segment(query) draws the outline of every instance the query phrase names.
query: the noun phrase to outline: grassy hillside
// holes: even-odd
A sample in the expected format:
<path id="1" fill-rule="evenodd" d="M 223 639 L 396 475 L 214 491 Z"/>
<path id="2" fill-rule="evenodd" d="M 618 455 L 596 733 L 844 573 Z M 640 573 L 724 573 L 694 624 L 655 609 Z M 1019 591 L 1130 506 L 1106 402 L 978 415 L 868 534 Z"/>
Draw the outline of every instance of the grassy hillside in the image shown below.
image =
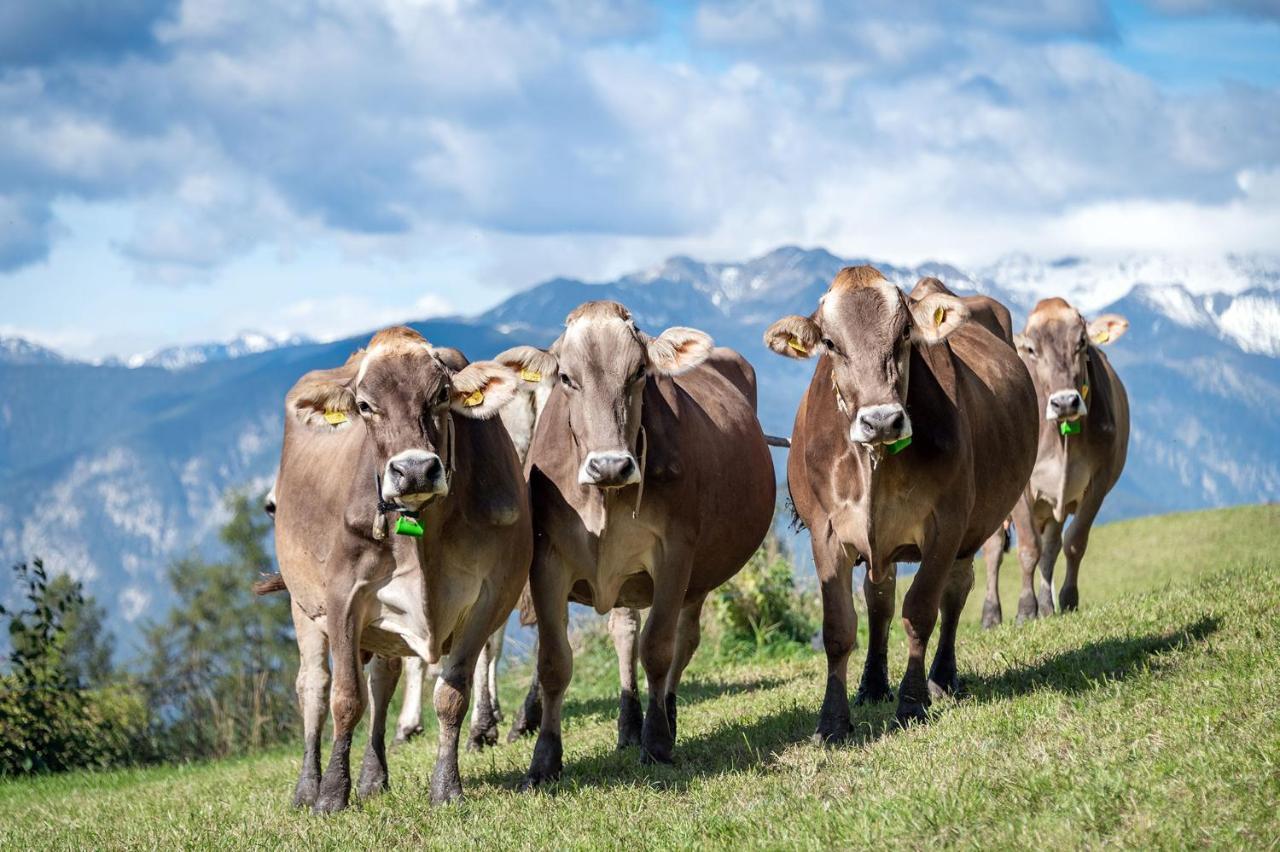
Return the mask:
<path id="1" fill-rule="evenodd" d="M 565 779 L 546 794 L 513 792 L 532 751 L 528 742 L 462 758 L 466 802 L 434 810 L 425 801 L 433 744 L 422 740 L 391 754 L 392 792 L 325 820 L 287 808 L 298 756 L 282 752 L 211 765 L 71 775 L 0 784 L 0 848 L 113 846 L 432 847 L 845 846 L 869 844 L 982 846 L 1273 847 L 1280 843 L 1280 696 L 1275 688 L 1280 652 L 1280 507 L 1252 507 L 1125 522 L 1097 530 L 1081 582 L 1081 613 L 985 633 L 977 628 L 982 571 L 959 646 L 959 665 L 972 696 L 939 704 L 929 726 L 894 730 L 891 704 L 855 709 L 856 737 L 846 746 L 820 750 L 810 744 L 825 668 L 818 652 L 797 660 L 727 665 L 696 659 L 683 694 L 677 767 L 640 767 L 635 752 L 614 752 L 614 675 L 598 650 L 579 669 L 567 706 Z M 1006 565 L 1006 612 L 1011 612 L 1018 571 L 1011 558 Z M 904 658 L 901 631 L 896 628 L 890 675 L 900 676 Z M 514 709 L 519 682 L 508 676 L 506 706 Z"/>

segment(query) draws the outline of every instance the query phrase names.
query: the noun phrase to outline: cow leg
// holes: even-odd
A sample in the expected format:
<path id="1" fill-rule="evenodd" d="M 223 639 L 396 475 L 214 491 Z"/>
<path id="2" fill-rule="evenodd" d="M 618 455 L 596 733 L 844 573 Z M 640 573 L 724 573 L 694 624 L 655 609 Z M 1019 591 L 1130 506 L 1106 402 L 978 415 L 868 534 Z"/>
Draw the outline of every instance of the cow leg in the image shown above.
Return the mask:
<path id="1" fill-rule="evenodd" d="M 638 694 L 637 677 L 638 637 L 641 620 L 639 610 L 634 608 L 618 607 L 610 611 L 608 624 L 617 655 L 620 681 L 620 692 L 617 748 L 621 750 L 641 743 L 643 713 Z"/>
<path id="2" fill-rule="evenodd" d="M 537 732 L 541 726 L 542 716 L 542 700 L 535 663 L 535 669 L 529 689 L 523 702 L 517 711 L 507 738 L 508 742 L 515 742 L 520 738 Z M 536 662 L 539 656 L 539 642 L 535 639 L 533 651 L 533 656 Z"/>
<path id="3" fill-rule="evenodd" d="M 936 545 L 926 552 L 904 600 L 902 621 L 908 638 L 908 658 L 906 670 L 900 686 L 896 714 L 899 724 L 905 725 L 926 719 L 930 698 L 924 664 L 928 643 L 937 621 L 943 591 L 949 582 L 955 554 L 954 548 L 941 548 Z"/>
<path id="4" fill-rule="evenodd" d="M 1004 544 L 1007 532 L 1002 528 L 986 541 L 982 548 L 986 569 L 986 595 L 983 607 L 981 622 L 983 629 L 992 629 L 1002 623 L 1002 612 L 999 594 L 999 572 L 1004 550 Z"/>
<path id="5" fill-rule="evenodd" d="M 295 788 L 293 803 L 294 807 L 308 807 L 313 805 L 318 794 L 320 779 L 320 741 L 328 711 L 330 677 L 328 641 L 321 627 L 304 614 L 294 602 L 291 608 L 300 656 L 300 664 L 296 682 L 296 690 L 304 725 L 304 753 L 301 771 Z"/>
<path id="6" fill-rule="evenodd" d="M 404 680 L 403 701 L 397 724 L 393 745 L 406 743 L 423 732 L 422 720 L 422 693 L 426 667 L 424 661 L 417 655 L 404 658 L 403 665 Z"/>
<path id="7" fill-rule="evenodd" d="M 823 608 L 822 636 L 827 659 L 827 677 L 824 698 L 814 739 L 820 744 L 846 738 L 852 729 L 847 685 L 848 657 L 856 645 L 857 618 L 852 596 L 852 566 L 839 542 L 829 532 L 825 538 L 818 534 L 811 535 L 812 548 L 821 589 Z"/>
<path id="8" fill-rule="evenodd" d="M 1045 524 L 1041 537 L 1041 550 L 1039 562 L 1041 581 L 1038 597 L 1038 613 L 1041 618 L 1054 615 L 1053 587 L 1053 575 L 1056 562 L 1062 547 L 1062 524 L 1051 517 Z"/>
<path id="9" fill-rule="evenodd" d="M 494 636 L 490 636 L 482 648 L 478 657 L 473 677 L 473 692 L 475 703 L 467 745 L 467 751 L 478 751 L 489 745 L 496 744 L 498 736 L 497 724 L 490 687 L 490 674 L 495 642 Z"/>
<path id="10" fill-rule="evenodd" d="M 559 778 L 563 767 L 563 754 L 561 717 L 564 695 L 572 676 L 573 656 L 568 638 L 567 623 L 568 580 L 564 566 L 546 555 L 535 554 L 531 584 L 538 625 L 537 679 L 542 698 L 542 718 L 529 770 L 522 784 L 522 789 L 529 789 Z"/>
<path id="11" fill-rule="evenodd" d="M 1062 612 L 1074 611 L 1078 609 L 1079 597 L 1077 584 L 1079 567 L 1087 548 L 1091 528 L 1101 504 L 1101 499 L 1093 497 L 1092 488 L 1086 494 L 1064 537 L 1064 550 L 1066 569 L 1059 595 L 1059 607 Z"/>
<path id="12" fill-rule="evenodd" d="M 947 578 L 940 605 L 941 619 L 939 641 L 929 674 L 928 689 L 932 698 L 939 698 L 948 694 L 958 694 L 961 690 L 955 658 L 955 644 L 957 627 L 968 595 L 974 583 L 973 559 L 963 559 L 955 562 Z"/>
<path id="13" fill-rule="evenodd" d="M 363 667 L 359 647 L 359 631 L 351 602 L 345 594 L 330 594 L 328 610 L 328 620 L 333 672 L 330 700 L 333 723 L 333 744 L 329 763 L 323 775 L 314 808 L 317 812 L 328 813 L 344 809 L 348 805 L 351 785 L 350 770 L 350 751 L 354 731 L 364 712 L 365 686 L 361 673 Z"/>
<path id="14" fill-rule="evenodd" d="M 1038 605 L 1034 585 L 1035 570 L 1041 555 L 1040 536 L 1032 516 L 1030 504 L 1026 498 L 1022 498 L 1014 508 L 1013 517 L 1022 580 L 1017 615 L 1017 623 L 1021 624 L 1038 616 Z"/>
<path id="15" fill-rule="evenodd" d="M 860 685 L 855 700 L 856 705 L 891 700 L 895 697 L 889 682 L 887 661 L 889 632 L 896 604 L 896 563 L 889 562 L 883 571 L 867 569 L 863 586 L 868 612 L 869 644 Z M 873 574 L 883 574 L 878 583 L 873 581 Z"/>
<path id="16" fill-rule="evenodd" d="M 357 789 L 359 797 L 365 798 L 389 789 L 388 771 L 385 746 L 386 720 L 390 701 L 400 677 L 402 666 L 401 658 L 375 655 L 368 668 L 368 686 L 371 708 L 369 739 L 363 759 Z"/>
<path id="17" fill-rule="evenodd" d="M 674 735 L 666 709 L 666 684 L 675 656 L 676 632 L 690 572 L 689 560 L 681 542 L 670 542 L 665 564 L 658 566 L 654 579 L 654 598 L 640 637 L 640 657 L 645 670 L 648 688 L 648 701 L 642 726 L 641 745 L 641 763 L 673 763 Z"/>
<path id="18" fill-rule="evenodd" d="M 677 697 L 678 689 L 683 673 L 689 664 L 700 643 L 700 620 L 705 596 L 687 603 L 681 610 L 677 624 L 675 654 L 672 667 L 668 674 L 666 689 L 665 708 L 673 739 L 677 732 Z"/>
<path id="19" fill-rule="evenodd" d="M 504 650 L 506 623 L 491 636 L 487 646 L 489 654 L 489 660 L 487 676 L 487 682 L 493 718 L 493 737 L 490 744 L 497 744 L 497 727 L 504 719 L 500 703 L 497 676 L 498 665 Z"/>

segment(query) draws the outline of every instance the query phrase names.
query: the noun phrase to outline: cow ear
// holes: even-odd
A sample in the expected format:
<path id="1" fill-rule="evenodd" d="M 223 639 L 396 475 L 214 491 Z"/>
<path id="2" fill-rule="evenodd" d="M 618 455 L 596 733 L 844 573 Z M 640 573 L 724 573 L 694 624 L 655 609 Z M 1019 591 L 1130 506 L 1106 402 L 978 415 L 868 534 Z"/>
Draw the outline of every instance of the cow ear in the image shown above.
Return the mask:
<path id="1" fill-rule="evenodd" d="M 957 298 L 948 294 L 936 292 L 928 295 L 917 302 L 909 302 L 913 323 L 912 338 L 917 342 L 927 345 L 935 345 L 942 342 L 969 318 L 969 309 Z"/>
<path id="2" fill-rule="evenodd" d="M 811 318 L 791 314 L 774 322 L 764 334 L 764 344 L 776 353 L 787 357 L 799 359 L 812 357 L 821 341 L 821 332 L 817 325 Z"/>
<path id="3" fill-rule="evenodd" d="M 452 377 L 450 404 L 453 411 L 471 418 L 484 419 L 492 416 L 515 397 L 519 380 L 515 372 L 509 368 L 495 361 L 481 361 L 470 364 Z"/>
<path id="4" fill-rule="evenodd" d="M 646 339 L 647 353 L 650 367 L 660 374 L 669 375 L 678 375 L 702 364 L 710 355 L 714 345 L 711 337 L 705 333 L 696 329 L 685 327 L 674 327 L 666 330 L 659 337 Z"/>
<path id="5" fill-rule="evenodd" d="M 335 431 L 349 427 L 358 417 L 354 394 L 346 381 L 340 381 L 324 376 L 307 375 L 299 381 L 286 397 L 286 411 L 303 424 L 316 430 Z M 322 371 L 330 374 L 334 371 Z"/>
<path id="6" fill-rule="evenodd" d="M 1088 337 L 1096 345 L 1103 345 L 1114 341 L 1125 334 L 1129 327 L 1128 319 L 1116 314 L 1104 314 L 1088 324 Z"/>
<path id="7" fill-rule="evenodd" d="M 496 356 L 494 360 L 514 371 L 520 379 L 520 389 L 532 392 L 539 386 L 553 386 L 558 372 L 558 360 L 550 353 L 532 346 L 522 345 L 508 349 Z"/>
<path id="8" fill-rule="evenodd" d="M 1014 346 L 1019 353 L 1028 354 L 1032 351 L 1032 345 L 1030 339 L 1024 334 L 1013 334 L 1013 340 Z"/>

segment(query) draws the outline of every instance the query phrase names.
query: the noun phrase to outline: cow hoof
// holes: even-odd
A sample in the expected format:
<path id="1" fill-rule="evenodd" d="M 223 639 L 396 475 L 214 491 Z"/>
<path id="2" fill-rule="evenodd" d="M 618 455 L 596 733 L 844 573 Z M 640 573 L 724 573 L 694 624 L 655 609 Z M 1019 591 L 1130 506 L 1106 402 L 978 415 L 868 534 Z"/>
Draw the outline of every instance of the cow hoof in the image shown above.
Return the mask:
<path id="1" fill-rule="evenodd" d="M 1053 616 L 1055 612 L 1051 592 L 1042 591 L 1038 599 L 1038 617 L 1045 618 Z"/>
<path id="2" fill-rule="evenodd" d="M 901 701 L 898 706 L 896 712 L 896 722 L 903 729 L 915 724 L 922 724 L 927 722 L 928 716 L 927 706 L 921 702 L 915 702 Z"/>
<path id="3" fill-rule="evenodd" d="M 986 601 L 983 608 L 981 625 L 985 629 L 992 629 L 998 626 L 1002 623 L 1002 611 L 999 602 Z"/>
<path id="4" fill-rule="evenodd" d="M 423 733 L 423 727 L 419 724 L 418 726 L 397 731 L 393 739 L 392 745 L 398 747 L 406 744 Z"/>
<path id="5" fill-rule="evenodd" d="M 847 740 L 852 731 L 852 726 L 851 722 L 827 724 L 820 720 L 819 725 L 812 738 L 813 744 L 818 747 L 827 747 L 837 745 Z"/>
<path id="6" fill-rule="evenodd" d="M 1078 611 L 1079 599 L 1078 589 L 1065 587 L 1060 591 L 1059 598 L 1059 609 L 1061 613 Z"/>
<path id="7" fill-rule="evenodd" d="M 389 782 L 386 767 L 380 763 L 376 756 L 371 752 L 366 754 L 357 783 L 357 793 L 360 798 L 367 798 L 383 792 L 389 789 Z"/>
<path id="8" fill-rule="evenodd" d="M 623 691 L 620 700 L 620 710 L 618 724 L 618 732 L 617 749 L 622 750 L 641 744 L 644 716 L 639 700 L 629 691 Z"/>
<path id="9" fill-rule="evenodd" d="M 472 729 L 469 734 L 468 740 L 466 746 L 467 752 L 476 752 L 484 750 L 487 747 L 495 746 L 498 741 L 498 730 L 495 724 L 494 726 L 483 730 Z"/>
<path id="10" fill-rule="evenodd" d="M 337 789 L 326 789 L 322 788 L 313 805 L 314 812 L 322 814 L 328 814 L 340 811 L 348 808 L 350 792 L 349 788 Z"/>
<path id="11" fill-rule="evenodd" d="M 296 785 L 292 803 L 295 808 L 313 807 L 319 792 L 319 779 L 315 777 L 301 778 Z"/>
<path id="12" fill-rule="evenodd" d="M 520 788 L 522 790 L 529 790 L 558 779 L 561 774 L 563 766 L 562 758 L 563 752 L 562 743 L 558 734 L 542 732 L 536 742 L 530 768 Z"/>
<path id="13" fill-rule="evenodd" d="M 895 695 L 891 687 L 886 683 L 882 685 L 872 685 L 866 684 L 860 685 L 859 689 L 855 696 L 854 702 L 855 706 L 886 702 L 894 700 Z"/>
<path id="14" fill-rule="evenodd" d="M 642 747 L 640 758 L 641 765 L 674 765 L 673 750 L 671 746 L 663 744 Z"/>
<path id="15" fill-rule="evenodd" d="M 1036 597 L 1032 593 L 1020 598 L 1017 613 L 1016 622 L 1019 626 L 1038 617 L 1038 605 Z"/>
<path id="16" fill-rule="evenodd" d="M 937 679 L 931 677 L 928 682 L 929 695 L 933 699 L 940 699 L 947 696 L 963 697 L 963 687 L 957 675 L 953 673 L 948 677 Z"/>

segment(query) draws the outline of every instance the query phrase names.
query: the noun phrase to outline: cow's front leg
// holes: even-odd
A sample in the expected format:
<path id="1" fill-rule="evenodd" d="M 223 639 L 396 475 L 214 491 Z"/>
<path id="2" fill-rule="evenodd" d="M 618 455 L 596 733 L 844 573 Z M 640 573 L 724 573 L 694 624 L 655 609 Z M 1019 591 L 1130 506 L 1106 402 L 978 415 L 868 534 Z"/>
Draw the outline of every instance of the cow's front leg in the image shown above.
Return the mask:
<path id="1" fill-rule="evenodd" d="M 620 681 L 620 691 L 617 748 L 621 749 L 640 744 L 643 724 L 643 713 L 638 694 L 637 670 L 638 638 L 641 620 L 639 609 L 619 607 L 611 610 L 608 617 L 608 625 L 617 656 Z"/>
<path id="2" fill-rule="evenodd" d="M 1062 524 L 1052 517 L 1046 522 L 1040 538 L 1041 550 L 1039 564 L 1041 583 L 1038 595 L 1038 616 L 1043 617 L 1052 616 L 1054 612 L 1053 576 L 1056 563 L 1062 547 Z"/>
<path id="3" fill-rule="evenodd" d="M 311 807 L 318 796 L 321 773 L 320 741 L 328 712 L 330 677 L 328 641 L 322 628 L 303 613 L 295 602 L 291 607 L 300 656 L 300 663 L 296 683 L 297 695 L 304 723 L 304 753 L 301 772 L 296 785 L 293 800 L 294 807 Z"/>
<path id="4" fill-rule="evenodd" d="M 330 699 L 333 722 L 333 744 L 329 763 L 322 777 L 314 808 L 317 812 L 330 813 L 347 808 L 351 789 L 350 766 L 350 750 L 355 729 L 364 711 L 365 692 L 359 648 L 360 635 L 355 612 L 348 596 L 334 594 L 329 599 L 328 622 L 333 671 Z"/>
<path id="5" fill-rule="evenodd" d="M 529 770 L 521 786 L 525 791 L 559 778 L 563 767 L 562 723 L 561 718 L 564 695 L 572 676 L 573 658 L 567 630 L 568 579 L 565 566 L 542 547 L 535 554 L 530 583 L 538 629 L 537 679 L 542 701 L 542 718 Z"/>
<path id="6" fill-rule="evenodd" d="M 1035 572 L 1041 555 L 1040 538 L 1032 513 L 1029 499 L 1023 496 L 1015 506 L 1012 517 L 1017 540 L 1017 547 L 1021 573 L 1021 587 L 1018 604 L 1017 623 L 1022 624 L 1038 616 L 1038 605 L 1034 585 Z"/>
<path id="7" fill-rule="evenodd" d="M 422 695 L 424 678 L 426 674 L 426 664 L 420 657 L 412 656 L 403 659 L 403 701 L 399 715 L 393 744 L 398 745 L 406 743 L 423 732 L 422 719 Z"/>
<path id="8" fill-rule="evenodd" d="M 398 657 L 391 658 L 375 655 L 368 667 L 368 685 L 371 708 L 369 739 L 364 755 L 357 787 L 358 794 L 362 799 L 390 789 L 385 745 L 386 723 L 389 704 L 401 674 L 402 660 Z"/>
<path id="9" fill-rule="evenodd" d="M 673 738 L 677 735 L 677 698 L 679 686 L 683 674 L 700 644 L 700 619 L 705 600 L 705 595 L 686 603 L 680 612 L 676 633 L 675 656 L 667 679 L 665 705 L 669 724 Z"/>
<path id="10" fill-rule="evenodd" d="M 896 603 L 896 563 L 890 562 L 883 566 L 868 566 L 863 586 L 868 613 L 868 627 L 869 631 L 868 650 L 861 680 L 855 700 L 856 704 L 861 705 L 872 702 L 891 701 L 894 697 L 888 674 L 888 638 Z"/>
<path id="11" fill-rule="evenodd" d="M 439 729 L 436 761 L 432 774 L 430 793 L 430 800 L 433 805 L 442 804 L 459 799 L 463 793 L 458 764 L 458 747 L 461 729 L 468 707 L 474 659 L 467 660 L 449 661 L 436 681 L 433 698 Z"/>
<path id="12" fill-rule="evenodd" d="M 1065 557 L 1066 569 L 1058 599 L 1060 612 L 1077 611 L 1079 603 L 1078 580 L 1078 571 L 1087 547 L 1092 525 L 1100 508 L 1102 495 L 1096 493 L 1091 487 L 1086 492 L 1077 512 L 1065 533 L 1063 552 Z"/>
<path id="13" fill-rule="evenodd" d="M 646 673 L 648 692 L 648 702 L 642 726 L 641 743 L 641 763 L 673 763 L 674 734 L 667 711 L 665 689 L 674 658 L 678 620 L 684 601 L 684 590 L 687 586 L 690 568 L 681 548 L 677 549 L 669 545 L 668 558 L 665 564 L 659 566 L 654 581 L 654 598 L 640 637 L 640 657 Z"/>
<path id="14" fill-rule="evenodd" d="M 827 660 L 827 676 L 824 696 L 814 740 L 820 745 L 845 739 L 852 730 L 848 694 L 848 659 L 856 644 L 857 617 L 852 598 L 852 565 L 840 543 L 829 533 L 824 536 L 814 533 L 811 539 L 815 565 L 820 583 L 823 609 L 822 637 Z"/>
<path id="15" fill-rule="evenodd" d="M 903 612 L 903 623 L 908 640 L 908 662 L 900 687 L 896 714 L 898 722 L 903 726 L 927 719 L 927 709 L 931 702 L 925 671 L 925 658 L 930 637 L 936 624 L 942 596 L 955 560 L 955 549 L 934 546 L 926 553 L 904 599 Z"/>
<path id="16" fill-rule="evenodd" d="M 961 688 L 957 668 L 955 650 L 956 633 L 961 614 L 974 581 L 972 558 L 955 561 L 947 578 L 940 604 L 941 619 L 939 641 L 929 675 L 928 687 L 932 698 L 958 694 Z"/>

